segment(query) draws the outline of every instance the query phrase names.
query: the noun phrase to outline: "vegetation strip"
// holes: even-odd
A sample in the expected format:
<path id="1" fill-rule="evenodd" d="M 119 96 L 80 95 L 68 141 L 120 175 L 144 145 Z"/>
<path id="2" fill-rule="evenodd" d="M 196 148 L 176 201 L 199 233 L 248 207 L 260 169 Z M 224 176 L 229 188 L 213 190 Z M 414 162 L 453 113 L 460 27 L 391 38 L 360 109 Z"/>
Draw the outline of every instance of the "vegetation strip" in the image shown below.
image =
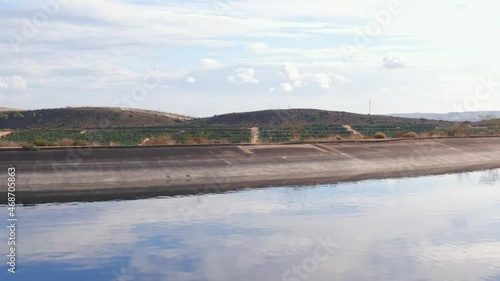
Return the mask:
<path id="1" fill-rule="evenodd" d="M 445 121 L 356 114 L 352 113 L 305 109 L 273 110 L 219 115 L 209 118 L 195 118 L 158 112 L 128 109 L 98 108 L 65 108 L 28 111 L 10 111 L 0 112 L 0 128 L 9 133 L 0 133 L 0 147 L 22 147 L 26 149 L 35 150 L 40 147 L 53 146 L 105 146 L 128 145 L 169 145 L 267 143 L 312 142 L 366 139 L 441 137 L 488 136 L 500 133 L 500 119 L 458 123 Z"/>

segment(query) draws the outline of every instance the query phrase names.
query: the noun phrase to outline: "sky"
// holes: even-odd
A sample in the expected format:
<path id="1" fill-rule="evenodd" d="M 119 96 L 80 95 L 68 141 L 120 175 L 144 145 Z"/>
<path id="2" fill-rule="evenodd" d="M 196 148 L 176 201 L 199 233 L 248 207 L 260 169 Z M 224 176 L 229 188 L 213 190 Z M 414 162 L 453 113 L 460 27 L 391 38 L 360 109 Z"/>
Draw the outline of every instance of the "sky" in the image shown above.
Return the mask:
<path id="1" fill-rule="evenodd" d="M 371 99 L 372 114 L 500 110 L 500 41 L 497 34 L 500 29 L 500 18 L 497 13 L 500 3 L 492 0 L 419 0 L 296 0 L 292 1 L 264 0 L 205 1 L 183 0 L 144 1 L 130 0 L 47 0 L 27 1 L 0 0 L 0 107 L 32 109 L 83 106 L 130 107 L 158 110 L 200 117 L 226 113 L 268 109 L 309 108 L 368 113 Z"/>

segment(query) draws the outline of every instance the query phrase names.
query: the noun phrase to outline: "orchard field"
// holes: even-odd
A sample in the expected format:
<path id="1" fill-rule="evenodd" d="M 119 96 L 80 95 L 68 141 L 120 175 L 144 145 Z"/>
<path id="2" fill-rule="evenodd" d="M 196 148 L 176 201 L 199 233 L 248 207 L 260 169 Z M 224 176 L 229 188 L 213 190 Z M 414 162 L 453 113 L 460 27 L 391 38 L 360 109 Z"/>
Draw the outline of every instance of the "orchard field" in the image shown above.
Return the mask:
<path id="1" fill-rule="evenodd" d="M 230 143 L 234 144 L 243 143 L 250 143 L 252 139 L 252 131 L 250 127 L 244 127 L 225 125 L 205 125 L 182 124 L 178 125 L 139 127 L 125 127 L 86 129 L 18 129 L 0 138 L 0 141 L 13 142 L 19 144 L 33 144 L 37 146 L 56 145 L 62 140 L 69 139 L 76 141 L 80 145 L 141 145 L 145 140 L 168 135 L 168 143 L 154 143 L 158 144 L 189 144 Z M 482 127 L 459 126 L 449 127 L 442 127 L 420 124 L 411 124 L 398 126 L 388 125 L 372 125 L 352 126 L 353 129 L 361 133 L 363 138 L 371 138 L 380 131 L 390 138 L 405 137 L 404 133 L 413 132 L 415 136 L 467 136 L 490 135 L 500 133 L 500 127 L 496 125 L 489 125 Z M 279 143 L 309 141 L 342 140 L 351 137 L 352 133 L 340 125 L 316 124 L 317 125 L 260 127 L 259 130 L 258 143 Z"/>
<path id="2" fill-rule="evenodd" d="M 46 140 L 53 143 L 66 138 L 76 140 L 80 140 L 90 144 L 95 144 L 106 145 L 113 143 L 124 145 L 136 145 L 140 144 L 147 138 L 168 134 L 178 143 L 183 144 L 187 143 L 191 140 L 205 140 L 214 142 L 235 143 L 248 143 L 250 140 L 250 129 L 246 128 L 223 126 L 213 126 L 209 127 L 193 126 L 167 126 L 163 127 L 131 127 L 100 129 L 88 129 L 84 130 L 70 129 L 19 129 L 2 138 L 2 140 L 32 143 L 37 140 Z"/>

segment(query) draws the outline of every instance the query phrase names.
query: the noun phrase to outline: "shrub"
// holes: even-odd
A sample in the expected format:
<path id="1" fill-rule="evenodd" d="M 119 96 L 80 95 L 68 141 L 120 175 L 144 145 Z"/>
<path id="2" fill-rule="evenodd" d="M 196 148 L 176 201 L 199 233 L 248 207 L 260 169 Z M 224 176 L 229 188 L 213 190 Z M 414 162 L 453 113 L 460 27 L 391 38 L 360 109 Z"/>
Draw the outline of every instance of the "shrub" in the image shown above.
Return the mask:
<path id="1" fill-rule="evenodd" d="M 385 139 L 387 138 L 386 134 L 385 134 L 382 132 L 378 132 L 374 134 L 373 138 L 376 139 Z"/>
<path id="2" fill-rule="evenodd" d="M 22 113 L 18 112 L 14 112 L 13 117 L 16 119 L 24 119 L 24 115 Z"/>
<path id="3" fill-rule="evenodd" d="M 2 112 L 0 112 L 0 119 L 8 120 L 6 119 L 8 119 L 8 115 L 6 113 Z"/>
<path id="4" fill-rule="evenodd" d="M 33 145 L 36 146 L 49 146 L 53 145 L 52 143 L 47 140 L 43 139 L 39 139 L 34 141 L 33 140 Z"/>
<path id="5" fill-rule="evenodd" d="M 206 144 L 208 143 L 208 139 L 206 137 L 198 136 L 196 137 L 188 137 L 187 143 L 190 144 Z"/>
<path id="6" fill-rule="evenodd" d="M 456 137 L 459 136 L 464 136 L 469 134 L 470 128 L 471 127 L 468 127 L 462 126 L 458 124 L 452 127 L 448 132 L 448 136 Z"/>
<path id="7" fill-rule="evenodd" d="M 396 130 L 394 133 L 394 135 L 396 138 L 400 138 L 404 137 L 405 133 L 404 132 L 400 130 Z"/>
<path id="8" fill-rule="evenodd" d="M 70 138 L 66 138 L 59 140 L 53 145 L 66 147 L 71 146 L 89 146 L 89 144 L 89 143 L 83 140 L 74 140 Z M 92 146 L 100 146 L 100 144 L 93 142 L 94 143 L 90 144 Z"/>
<path id="9" fill-rule="evenodd" d="M 16 147 L 21 146 L 17 143 L 12 141 L 8 141 L 0 140 L 0 147 Z"/>
<path id="10" fill-rule="evenodd" d="M 339 135 L 334 135 L 336 136 L 332 136 L 328 139 L 335 141 L 341 141 L 344 139 Z"/>
<path id="11" fill-rule="evenodd" d="M 168 134 L 164 134 L 162 135 L 156 136 L 149 138 L 151 139 L 144 144 L 148 145 L 172 145 L 176 144 L 176 141 Z"/>
<path id="12" fill-rule="evenodd" d="M 75 140 L 73 143 L 74 146 L 88 146 L 87 142 L 83 140 Z"/>
<path id="13" fill-rule="evenodd" d="M 365 139 L 365 137 L 361 135 L 357 134 L 353 134 L 347 137 L 348 140 L 356 140 Z"/>
<path id="14" fill-rule="evenodd" d="M 69 138 L 64 138 L 64 139 L 57 141 L 56 144 L 58 146 L 72 146 L 74 142 L 73 139 Z"/>
<path id="15" fill-rule="evenodd" d="M 414 132 L 409 132 L 407 133 L 406 133 L 402 136 L 405 138 L 416 138 L 419 136 Z"/>
<path id="16" fill-rule="evenodd" d="M 434 138 L 447 136 L 447 133 L 441 130 L 435 130 L 431 132 L 430 137 Z"/>

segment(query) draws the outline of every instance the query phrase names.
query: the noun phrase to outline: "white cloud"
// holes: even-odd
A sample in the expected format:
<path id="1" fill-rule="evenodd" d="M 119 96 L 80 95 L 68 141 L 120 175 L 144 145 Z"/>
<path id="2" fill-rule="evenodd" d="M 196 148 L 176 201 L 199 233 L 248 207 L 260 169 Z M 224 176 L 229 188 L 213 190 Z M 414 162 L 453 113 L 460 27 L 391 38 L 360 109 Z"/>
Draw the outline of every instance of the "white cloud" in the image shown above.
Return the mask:
<path id="1" fill-rule="evenodd" d="M 200 65 L 201 65 L 203 69 L 210 70 L 219 69 L 223 67 L 222 62 L 221 64 L 218 60 L 206 58 L 204 58 L 200 60 Z"/>
<path id="2" fill-rule="evenodd" d="M 334 17 L 338 16 L 359 18 L 364 19 L 373 19 L 371 12 L 386 9 L 388 2 L 387 0 L 353 1 L 329 0 L 317 0 L 313 6 L 310 1 L 304 0 L 296 0 L 280 6 L 280 0 L 254 0 L 252 1 L 234 1 L 239 3 L 238 7 L 238 11 L 244 11 L 253 15 L 258 15 L 262 17 L 284 17 L 313 16 L 322 18 L 323 17 Z M 272 7 L 274 7 L 281 7 L 278 9 Z"/>
<path id="3" fill-rule="evenodd" d="M 293 64 L 288 62 L 284 64 L 281 67 L 280 73 L 284 75 L 290 80 L 300 80 L 302 79 L 302 75 L 300 74 L 298 68 Z"/>
<path id="4" fill-rule="evenodd" d="M 13 75 L 15 76 L 10 76 L 0 77 L 0 89 L 5 89 L 13 91 L 22 91 L 26 89 L 27 87 L 25 80 L 21 76 L 17 75 Z"/>
<path id="5" fill-rule="evenodd" d="M 406 66 L 407 65 L 403 62 L 402 61 L 400 57 L 396 57 L 394 56 L 392 57 L 383 57 L 382 61 L 381 62 L 381 67 L 390 69 L 405 68 Z"/>
<path id="6" fill-rule="evenodd" d="M 296 65 L 288 62 L 281 66 L 280 73 L 294 84 L 289 83 L 287 84 L 293 85 L 294 88 L 300 87 L 307 86 L 306 81 L 311 82 L 317 84 L 320 88 L 327 89 L 331 88 L 333 83 L 347 83 L 348 81 L 345 77 L 339 74 L 335 74 L 322 72 L 309 72 L 301 73 Z"/>
<path id="7" fill-rule="evenodd" d="M 283 83 L 280 85 L 280 89 L 284 92 L 292 92 L 293 90 L 293 86 L 289 83 Z"/>
<path id="8" fill-rule="evenodd" d="M 331 76 L 333 80 L 334 83 L 341 84 L 347 83 L 350 81 L 347 78 L 339 74 L 333 74 L 329 73 L 329 76 Z"/>
<path id="9" fill-rule="evenodd" d="M 299 80 L 295 80 L 297 81 L 294 81 L 293 86 L 294 87 L 296 88 L 304 86 L 303 82 Z"/>
<path id="10" fill-rule="evenodd" d="M 392 94 L 393 92 L 393 90 L 391 88 L 387 87 L 381 87 L 379 88 L 382 93 L 385 94 Z"/>
<path id="11" fill-rule="evenodd" d="M 185 82 L 188 83 L 194 83 L 197 81 L 191 76 L 190 76 L 186 78 Z"/>
<path id="12" fill-rule="evenodd" d="M 260 42 L 256 43 L 253 43 L 247 46 L 246 50 L 247 50 L 255 52 L 260 52 L 267 49 L 269 47 L 265 44 Z"/>
<path id="13" fill-rule="evenodd" d="M 319 73 L 312 74 L 315 81 L 321 88 L 327 89 L 331 87 L 332 80 L 330 76 L 327 74 L 323 72 Z"/>
<path id="14" fill-rule="evenodd" d="M 255 72 L 253 68 L 238 68 L 234 70 L 235 75 L 233 76 L 229 76 L 228 79 L 230 82 L 237 83 L 256 83 L 260 82 L 256 79 L 255 74 Z"/>
<path id="15" fill-rule="evenodd" d="M 266 48 L 258 48 L 257 53 L 261 54 L 274 59 L 289 60 L 296 60 L 297 58 L 310 59 L 314 59 L 318 60 L 323 59 L 345 59 L 345 52 L 342 48 L 338 47 L 328 48 L 273 48 L 266 46 Z"/>
<path id="16" fill-rule="evenodd" d="M 298 0 L 273 10 L 280 0 L 229 1 L 229 5 L 204 1 L 149 1 L 147 5 L 136 1 L 90 0 L 86 1 L 69 1 L 50 22 L 50 27 L 45 27 L 16 53 L 9 47 L 9 37 L 0 38 L 0 48 L 8 53 L 0 58 L 0 77 L 17 74 L 30 84 L 0 80 L 0 90 L 12 107 L 27 107 L 8 94 L 15 89 L 28 89 L 34 98 L 33 108 L 65 106 L 68 102 L 75 104 L 111 105 L 106 97 L 112 98 L 134 87 L 151 63 L 160 63 L 165 73 L 175 74 L 174 78 L 162 77 L 167 87 L 175 87 L 175 92 L 186 98 L 185 106 L 180 110 L 189 113 L 202 100 L 191 101 L 196 95 L 187 78 L 190 74 L 199 81 L 211 81 L 203 89 L 212 100 L 220 100 L 229 88 L 227 83 L 214 83 L 232 76 L 233 81 L 253 81 L 231 72 L 238 67 L 258 69 L 259 84 L 250 91 L 266 92 L 272 86 L 278 93 L 281 83 L 289 83 L 294 92 L 308 87 L 307 101 L 299 95 L 289 102 L 305 104 L 311 107 L 328 106 L 318 90 L 335 87 L 341 99 L 336 100 L 335 107 L 343 110 L 364 112 L 364 106 L 358 101 L 372 95 L 375 89 L 387 105 L 380 111 L 389 111 L 391 105 L 403 104 L 406 111 L 431 106 L 428 110 L 441 111 L 450 110 L 456 99 L 462 100 L 473 92 L 478 79 L 436 82 L 438 77 L 446 73 L 488 75 L 500 76 L 499 40 L 489 40 L 500 26 L 495 14 L 500 4 L 492 0 L 467 1 L 467 8 L 455 9 L 458 0 L 441 0 L 401 1 L 403 12 L 393 16 L 389 25 L 383 27 L 379 35 L 369 36 L 369 42 L 361 42 L 359 31 L 375 20 L 372 12 L 379 13 L 392 1 L 382 0 L 360 1 L 320 0 L 315 6 L 306 0 Z M 30 18 L 38 7 L 35 1 L 26 1 L 25 5 L 9 7 L 12 13 L 3 13 L 0 21 L 3 28 L 21 35 L 23 18 Z M 245 94 L 240 99 L 229 100 L 212 107 L 202 114 L 247 109 L 239 107 Z M 348 60 L 340 47 L 344 43 L 359 47 L 361 53 Z M 391 86 L 394 92 L 402 93 L 398 102 L 391 96 L 385 96 L 379 91 L 379 86 Z M 489 110 L 499 103 L 498 96 L 492 96 L 489 100 L 481 102 L 480 109 Z M 155 108 L 158 101 L 167 97 L 158 95 L 157 100 L 150 98 L 134 106 Z M 271 99 L 252 103 L 253 109 L 276 106 Z M 381 68 L 394 69 L 405 67 L 404 71 L 393 71 L 389 77 Z M 349 89 L 336 86 L 349 81 L 356 81 Z M 421 93 L 427 97 L 416 100 L 411 97 Z M 464 83 L 472 83 L 471 89 L 464 87 Z M 75 94 L 71 97 L 64 95 L 69 91 Z M 406 85 L 407 91 L 400 89 L 400 85 Z M 442 24 L 444 17 L 448 24 Z"/>

